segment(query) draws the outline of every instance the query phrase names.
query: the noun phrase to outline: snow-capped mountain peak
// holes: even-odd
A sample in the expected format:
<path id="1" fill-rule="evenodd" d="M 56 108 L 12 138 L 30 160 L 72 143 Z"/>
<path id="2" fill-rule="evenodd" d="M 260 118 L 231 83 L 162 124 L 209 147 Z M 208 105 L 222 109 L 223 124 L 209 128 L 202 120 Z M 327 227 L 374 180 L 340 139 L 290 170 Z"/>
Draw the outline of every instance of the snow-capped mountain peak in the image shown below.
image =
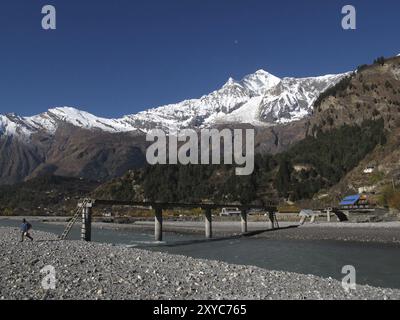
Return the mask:
<path id="1" fill-rule="evenodd" d="M 240 84 L 234 80 L 236 79 L 234 79 L 231 77 L 230 77 L 223 87 L 235 85 Z"/>
<path id="2" fill-rule="evenodd" d="M 261 69 L 252 74 L 251 74 L 247 76 L 241 81 L 244 86 L 253 92 L 258 95 L 264 94 L 266 91 L 275 86 L 281 81 L 281 79 Z"/>

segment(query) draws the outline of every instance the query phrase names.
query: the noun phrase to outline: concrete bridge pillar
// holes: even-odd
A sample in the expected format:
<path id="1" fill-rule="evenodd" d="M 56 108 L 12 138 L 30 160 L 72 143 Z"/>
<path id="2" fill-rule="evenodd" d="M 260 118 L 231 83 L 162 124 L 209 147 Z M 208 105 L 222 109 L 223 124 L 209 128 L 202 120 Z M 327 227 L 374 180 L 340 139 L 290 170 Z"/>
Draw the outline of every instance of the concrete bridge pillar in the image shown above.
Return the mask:
<path id="1" fill-rule="evenodd" d="M 163 223 L 162 208 L 155 208 L 155 241 L 162 241 L 163 239 L 163 232 L 162 225 Z"/>
<path id="2" fill-rule="evenodd" d="M 326 210 L 327 214 L 327 222 L 331 222 L 331 210 L 329 209 Z"/>
<path id="3" fill-rule="evenodd" d="M 92 204 L 90 203 L 84 203 L 82 207 L 82 223 L 81 236 L 81 240 L 84 241 L 90 242 L 91 241 L 91 237 L 92 211 Z"/>
<path id="4" fill-rule="evenodd" d="M 212 213 L 211 209 L 207 208 L 205 211 L 205 235 L 207 239 L 211 239 L 212 237 Z"/>
<path id="5" fill-rule="evenodd" d="M 247 217 L 247 210 L 242 210 L 241 213 L 241 231 L 242 233 L 246 233 L 248 232 Z"/>

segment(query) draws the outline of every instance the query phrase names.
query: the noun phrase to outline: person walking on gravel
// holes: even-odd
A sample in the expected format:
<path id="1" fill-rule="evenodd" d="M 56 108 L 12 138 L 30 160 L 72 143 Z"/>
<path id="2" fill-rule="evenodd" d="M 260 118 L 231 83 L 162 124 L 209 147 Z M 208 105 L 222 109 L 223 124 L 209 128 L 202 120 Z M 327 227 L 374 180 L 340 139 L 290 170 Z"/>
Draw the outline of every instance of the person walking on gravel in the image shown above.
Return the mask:
<path id="1" fill-rule="evenodd" d="M 19 242 L 23 242 L 25 237 L 29 238 L 32 242 L 33 240 L 29 232 L 32 228 L 32 225 L 24 219 L 23 218 L 23 222 L 20 228 L 21 230 L 21 241 Z"/>

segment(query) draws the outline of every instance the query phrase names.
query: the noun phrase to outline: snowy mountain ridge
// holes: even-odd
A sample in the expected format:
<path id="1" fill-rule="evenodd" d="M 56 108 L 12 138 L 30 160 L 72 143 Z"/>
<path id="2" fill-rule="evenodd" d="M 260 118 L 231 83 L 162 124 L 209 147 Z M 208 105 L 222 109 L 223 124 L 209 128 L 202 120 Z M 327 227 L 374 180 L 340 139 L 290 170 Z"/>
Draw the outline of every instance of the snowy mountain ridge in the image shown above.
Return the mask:
<path id="1" fill-rule="evenodd" d="M 239 123 L 247 123 L 259 126 L 265 125 L 270 126 L 299 120 L 311 114 L 313 103 L 321 93 L 338 82 L 348 74 L 328 75 L 319 77 L 301 78 L 279 78 L 263 70 L 258 71 L 245 77 L 240 82 L 230 78 L 220 89 L 198 99 L 186 100 L 182 102 L 151 109 L 132 115 L 125 116 L 119 119 L 109 119 L 98 117 L 87 112 L 70 107 L 53 108 L 41 114 L 29 117 L 21 117 L 14 114 L 0 115 L 0 135 L 21 137 L 26 138 L 37 132 L 44 132 L 53 135 L 61 123 L 67 123 L 84 129 L 99 130 L 116 133 L 121 132 L 145 132 L 154 128 L 172 129 L 208 127 L 216 124 Z"/>

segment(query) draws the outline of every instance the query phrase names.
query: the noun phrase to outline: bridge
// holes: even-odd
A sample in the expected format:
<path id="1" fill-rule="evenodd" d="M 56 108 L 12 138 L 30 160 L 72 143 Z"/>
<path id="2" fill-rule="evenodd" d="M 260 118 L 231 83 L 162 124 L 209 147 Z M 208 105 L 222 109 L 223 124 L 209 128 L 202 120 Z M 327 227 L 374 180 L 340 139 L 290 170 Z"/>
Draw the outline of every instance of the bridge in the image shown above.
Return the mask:
<path id="1" fill-rule="evenodd" d="M 147 208 L 154 211 L 155 219 L 154 227 L 155 241 L 162 241 L 163 237 L 163 211 L 171 209 L 203 209 L 205 220 L 205 236 L 208 240 L 212 238 L 212 210 L 232 207 L 240 209 L 241 225 L 241 232 L 244 233 L 248 232 L 247 219 L 249 210 L 261 210 L 267 212 L 271 221 L 272 228 L 278 226 L 275 214 L 277 211 L 277 207 L 272 205 L 248 205 L 226 204 L 202 203 L 172 203 L 150 202 L 122 201 L 95 199 L 86 198 L 79 201 L 75 214 L 69 222 L 64 232 L 58 239 L 65 240 L 70 232 L 73 226 L 78 220 L 80 216 L 82 219 L 81 240 L 86 241 L 91 241 L 92 210 L 96 207 L 107 206 L 127 206 L 135 208 Z"/>

